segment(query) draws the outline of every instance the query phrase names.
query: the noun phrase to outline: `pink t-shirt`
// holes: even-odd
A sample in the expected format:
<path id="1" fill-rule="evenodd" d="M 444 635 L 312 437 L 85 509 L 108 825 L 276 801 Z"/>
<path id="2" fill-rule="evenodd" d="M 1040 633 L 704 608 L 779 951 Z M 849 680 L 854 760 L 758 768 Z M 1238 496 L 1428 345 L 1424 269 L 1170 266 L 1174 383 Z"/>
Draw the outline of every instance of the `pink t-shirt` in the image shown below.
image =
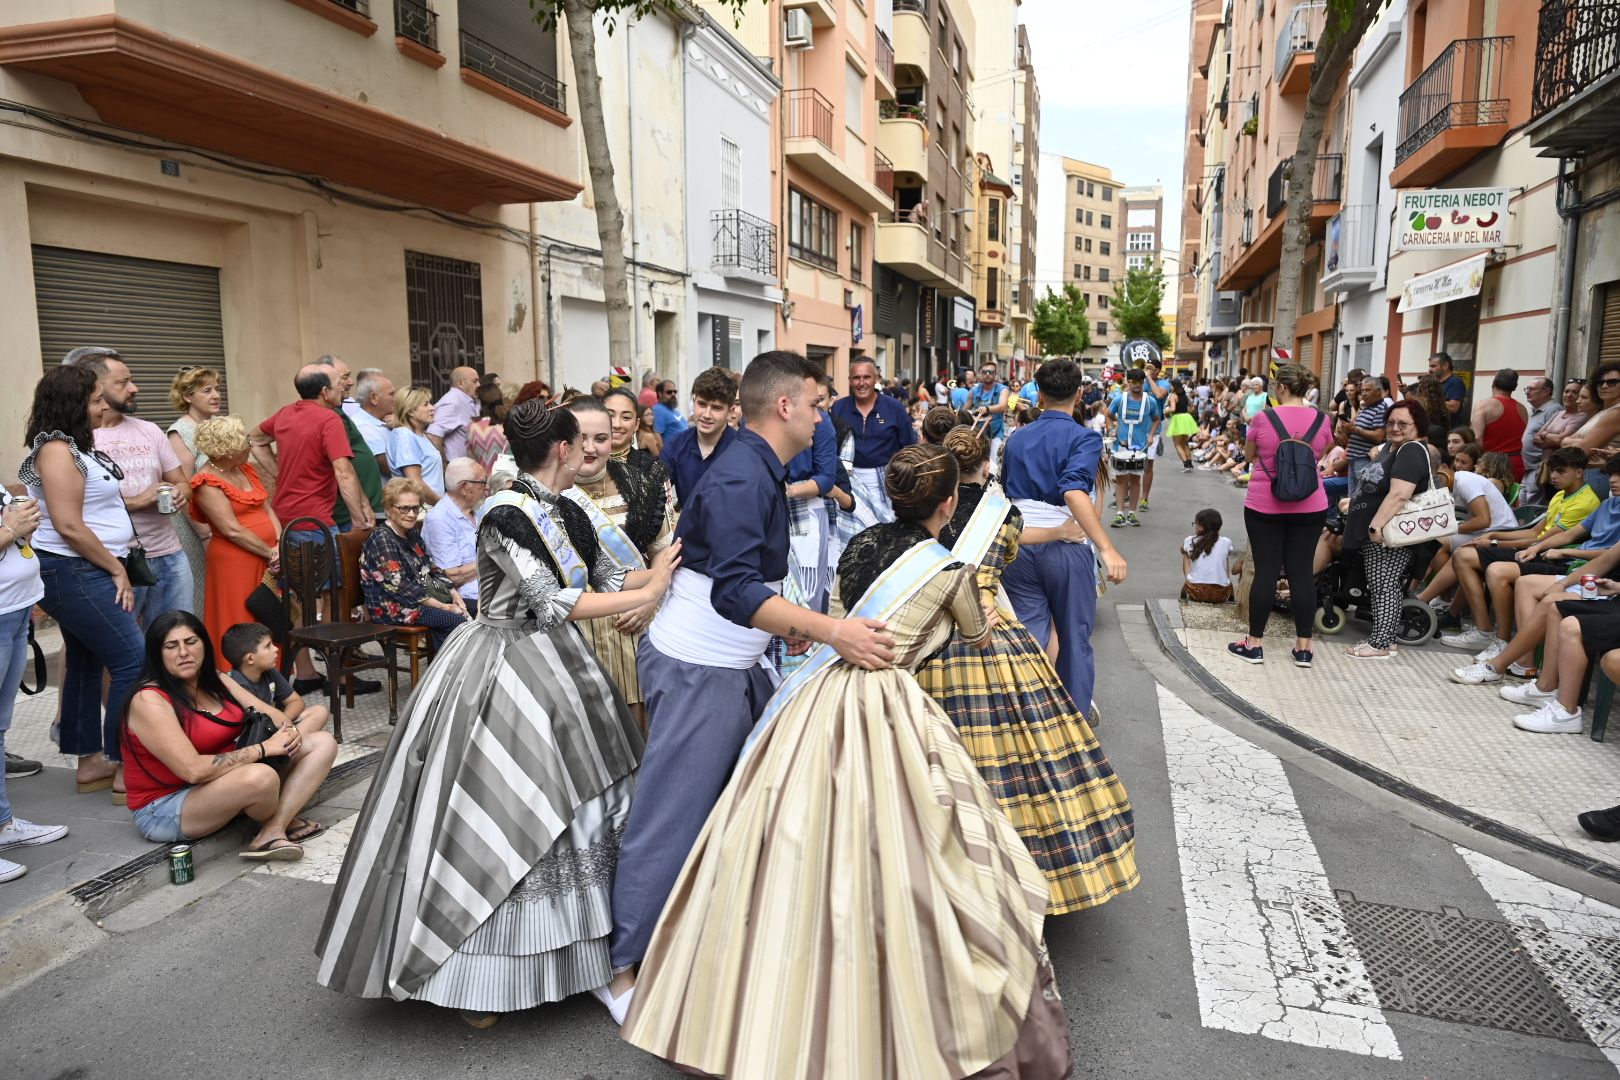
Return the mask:
<path id="1" fill-rule="evenodd" d="M 1249 424 L 1248 435 L 1255 443 L 1256 453 L 1247 488 L 1245 507 L 1266 514 L 1316 513 L 1328 509 L 1327 495 L 1319 484 L 1313 496 L 1298 502 L 1283 502 L 1272 496 L 1270 471 L 1280 441 L 1278 434 L 1268 419 L 1260 412 Z M 1303 439 L 1317 415 L 1323 418 L 1312 444 L 1313 453 L 1319 459 L 1333 441 L 1332 418 L 1310 406 L 1276 406 L 1275 410 L 1284 427 L 1293 438 Z"/>
<path id="2" fill-rule="evenodd" d="M 154 424 L 143 419 L 126 415 L 116 426 L 96 428 L 93 433 L 95 448 L 115 461 L 123 475 L 119 485 L 121 494 L 127 499 L 138 496 L 160 482 L 164 474 L 179 467 L 180 463 L 165 433 Z M 172 516 L 160 514 L 154 505 L 129 513 L 146 555 L 155 557 L 173 554 L 181 550 Z"/>

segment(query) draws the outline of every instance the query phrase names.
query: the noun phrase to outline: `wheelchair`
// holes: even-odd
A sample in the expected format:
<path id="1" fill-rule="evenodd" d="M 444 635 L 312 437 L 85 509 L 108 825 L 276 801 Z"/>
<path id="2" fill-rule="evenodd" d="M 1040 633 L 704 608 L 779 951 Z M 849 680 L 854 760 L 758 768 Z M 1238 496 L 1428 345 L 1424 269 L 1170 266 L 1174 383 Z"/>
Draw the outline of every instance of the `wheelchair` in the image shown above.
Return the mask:
<path id="1" fill-rule="evenodd" d="M 1359 552 L 1348 554 L 1342 553 L 1316 577 L 1317 609 L 1314 619 L 1315 630 L 1326 636 L 1334 636 L 1343 632 L 1352 617 L 1366 623 L 1372 619 L 1366 580 Z M 1402 645 L 1421 646 L 1439 635 L 1438 616 L 1428 604 L 1409 596 L 1402 601 L 1395 640 Z M 1410 547 L 1408 568 L 1402 580 L 1402 590 L 1421 585 L 1422 575 L 1438 549 L 1438 543 L 1428 542 Z M 1344 518 L 1335 511 L 1327 520 L 1327 529 L 1342 536 L 1344 528 Z"/>

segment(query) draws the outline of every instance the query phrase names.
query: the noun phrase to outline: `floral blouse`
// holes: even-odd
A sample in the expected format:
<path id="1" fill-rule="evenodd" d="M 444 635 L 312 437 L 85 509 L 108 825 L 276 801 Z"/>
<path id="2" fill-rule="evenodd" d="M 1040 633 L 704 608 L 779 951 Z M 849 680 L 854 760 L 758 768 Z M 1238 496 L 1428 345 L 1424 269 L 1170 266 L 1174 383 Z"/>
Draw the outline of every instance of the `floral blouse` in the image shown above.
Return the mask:
<path id="1" fill-rule="evenodd" d="M 447 576 L 431 563 L 418 527 L 402 537 L 385 524 L 373 530 L 361 551 L 359 571 L 368 620 L 375 622 L 410 625 L 419 622 L 422 607 L 430 597 L 429 582 L 442 586 L 445 596 L 455 589 Z"/>

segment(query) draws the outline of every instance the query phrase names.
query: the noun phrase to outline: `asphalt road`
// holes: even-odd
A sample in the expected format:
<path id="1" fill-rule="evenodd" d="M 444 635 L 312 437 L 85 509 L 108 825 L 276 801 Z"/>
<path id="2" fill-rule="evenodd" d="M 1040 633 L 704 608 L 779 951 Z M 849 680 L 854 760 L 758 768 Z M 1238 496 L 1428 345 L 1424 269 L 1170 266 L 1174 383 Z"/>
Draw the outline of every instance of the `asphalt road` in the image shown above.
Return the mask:
<path id="1" fill-rule="evenodd" d="M 1102 908 L 1050 920 L 1047 937 L 1068 1009 L 1077 1075 L 1163 1080 L 1167 1078 L 1612 1078 L 1620 1068 L 1565 1013 L 1563 1038 L 1507 1030 L 1573 977 L 1538 939 L 1501 938 L 1494 952 L 1471 941 L 1509 916 L 1501 892 L 1539 888 L 1535 879 L 1458 852 L 1456 831 L 1291 749 L 1200 697 L 1160 653 L 1141 612 L 1144 599 L 1172 595 L 1180 580 L 1176 548 L 1200 506 L 1220 509 L 1241 546 L 1240 493 L 1209 475 L 1165 472 L 1142 527 L 1117 533 L 1131 562 L 1130 579 L 1104 596 L 1096 640 L 1103 741 L 1135 804 L 1142 885 Z M 59 904 L 25 913 L 0 944 L 31 940 L 50 969 L 0 999 L 0 1076 L 17 1080 L 386 1077 L 636 1078 L 674 1076 L 672 1070 L 620 1041 L 601 1006 L 585 997 L 506 1018 L 490 1032 L 472 1032 L 453 1013 L 425 1005 L 352 1000 L 315 985 L 311 947 L 330 888 L 317 882 L 207 866 L 193 891 L 161 889 L 95 928 Z M 1345 930 L 1350 910 L 1453 915 L 1452 968 L 1442 971 L 1363 926 Z M 1466 1024 L 1396 1010 L 1366 983 L 1426 988 L 1430 997 L 1498 1014 L 1498 1027 Z M 1612 1021 L 1620 985 L 1589 963 L 1586 986 Z M 1595 966 L 1620 965 L 1620 940 L 1559 939 L 1596 950 Z M 1519 965 L 1518 989 L 1493 987 L 1494 974 Z M 1480 844 L 1479 849 L 1514 863 L 1513 852 Z"/>

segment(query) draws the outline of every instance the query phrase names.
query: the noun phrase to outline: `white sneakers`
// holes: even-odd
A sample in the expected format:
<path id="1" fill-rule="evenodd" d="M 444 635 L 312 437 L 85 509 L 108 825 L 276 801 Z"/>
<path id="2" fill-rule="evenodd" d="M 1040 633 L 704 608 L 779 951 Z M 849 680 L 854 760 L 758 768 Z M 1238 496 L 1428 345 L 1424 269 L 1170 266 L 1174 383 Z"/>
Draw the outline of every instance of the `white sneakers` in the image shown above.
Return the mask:
<path id="1" fill-rule="evenodd" d="M 58 840 L 67 835 L 69 827 L 39 825 L 14 816 L 10 822 L 0 828 L 0 850 L 15 847 L 40 845 Z M 18 879 L 26 873 L 26 866 L 0 857 L 0 883 Z"/>
<path id="2" fill-rule="evenodd" d="M 1500 640 L 1494 632 L 1481 630 L 1476 626 L 1456 634 L 1443 635 L 1440 640 L 1445 646 L 1453 648 L 1475 650 L 1483 649 Z"/>
<path id="3" fill-rule="evenodd" d="M 1455 669 L 1450 674 L 1451 681 L 1467 685 L 1476 685 L 1499 681 L 1504 677 L 1484 662 L 1476 662 L 1469 665 Z"/>
<path id="4" fill-rule="evenodd" d="M 1504 700 L 1517 704 L 1538 708 L 1544 703 L 1557 697 L 1555 691 L 1543 691 L 1533 682 L 1504 686 L 1498 692 Z"/>
<path id="5" fill-rule="evenodd" d="M 20 864 L 0 858 L 0 884 L 22 877 L 26 872 L 26 867 Z"/>
<path id="6" fill-rule="evenodd" d="M 1581 708 L 1566 712 L 1556 699 L 1546 701 L 1534 712 L 1514 716 L 1514 725 L 1521 730 L 1540 733 L 1570 733 L 1579 734 L 1583 729 L 1583 716 Z"/>

